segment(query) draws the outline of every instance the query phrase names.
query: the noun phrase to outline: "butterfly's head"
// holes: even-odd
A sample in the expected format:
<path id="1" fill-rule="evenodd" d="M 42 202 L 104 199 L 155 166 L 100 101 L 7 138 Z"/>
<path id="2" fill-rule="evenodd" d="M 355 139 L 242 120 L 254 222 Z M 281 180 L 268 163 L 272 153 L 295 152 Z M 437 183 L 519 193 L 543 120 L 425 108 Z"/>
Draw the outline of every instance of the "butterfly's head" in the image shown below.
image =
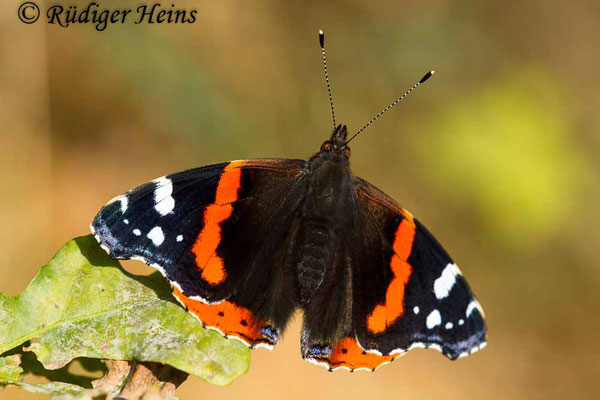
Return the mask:
<path id="1" fill-rule="evenodd" d="M 407 91 L 365 124 L 365 125 L 348 139 L 346 139 L 347 135 L 347 129 L 345 125 L 336 125 L 336 120 L 333 101 L 332 90 L 328 74 L 324 42 L 325 42 L 324 32 L 319 29 L 319 42 L 321 49 L 325 79 L 328 91 L 329 101 L 333 122 L 334 130 L 331 139 L 323 143 L 319 152 L 312 158 L 328 159 L 336 161 L 348 160 L 350 156 L 350 149 L 347 145 L 355 138 L 386 112 L 396 105 L 415 89 L 431 77 L 435 71 L 429 71 L 422 77 L 420 81 L 415 84 Z"/>
<path id="2" fill-rule="evenodd" d="M 348 160 L 350 156 L 350 148 L 346 146 L 347 129 L 346 125 L 338 125 L 333 131 L 331 138 L 323 143 L 318 154 L 320 158 L 328 159 L 343 160 Z"/>

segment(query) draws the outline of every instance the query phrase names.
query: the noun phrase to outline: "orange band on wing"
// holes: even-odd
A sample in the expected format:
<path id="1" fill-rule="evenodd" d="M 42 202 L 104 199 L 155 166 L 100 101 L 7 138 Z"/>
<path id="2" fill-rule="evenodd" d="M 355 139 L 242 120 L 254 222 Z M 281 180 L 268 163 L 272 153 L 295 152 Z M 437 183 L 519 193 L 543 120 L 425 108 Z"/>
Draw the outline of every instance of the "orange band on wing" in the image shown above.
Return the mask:
<path id="1" fill-rule="evenodd" d="M 364 351 L 359 345 L 356 339 L 349 337 L 347 337 L 339 341 L 330 357 L 327 360 L 331 368 L 346 367 L 352 371 L 357 369 L 364 368 L 372 370 L 385 363 L 392 361 L 392 360 L 399 355 L 380 355 Z"/>
<path id="2" fill-rule="evenodd" d="M 215 252 L 221 240 L 221 223 L 231 216 L 233 209 L 232 203 L 238 199 L 238 191 L 241 185 L 241 169 L 239 169 L 239 163 L 232 162 L 227 165 L 220 177 L 218 184 L 214 203 L 207 206 L 204 212 L 204 226 L 191 250 L 196 255 L 196 263 L 202 274 L 202 278 L 209 283 L 216 285 L 222 283 L 226 277 L 226 273 L 223 261 Z"/>
<path id="3" fill-rule="evenodd" d="M 393 246 L 395 254 L 392 256 L 390 264 L 393 276 L 386 292 L 385 304 L 378 304 L 367 318 L 367 327 L 371 332 L 376 334 L 382 332 L 396 321 L 404 313 L 404 298 L 405 286 L 408 282 L 412 271 L 412 267 L 407 261 L 411 251 L 415 234 L 415 225 L 412 217 L 409 213 L 401 222 L 396 231 Z"/>
<path id="4" fill-rule="evenodd" d="M 237 306 L 231 302 L 226 301 L 216 304 L 206 304 L 200 301 L 188 298 L 183 294 L 177 288 L 173 288 L 173 295 L 194 315 L 208 328 L 217 328 L 224 336 L 235 336 L 250 346 L 262 343 L 272 346 L 274 343 L 263 335 L 260 330 L 268 325 L 265 321 L 257 320 L 253 315 L 251 311 L 241 306 Z"/>

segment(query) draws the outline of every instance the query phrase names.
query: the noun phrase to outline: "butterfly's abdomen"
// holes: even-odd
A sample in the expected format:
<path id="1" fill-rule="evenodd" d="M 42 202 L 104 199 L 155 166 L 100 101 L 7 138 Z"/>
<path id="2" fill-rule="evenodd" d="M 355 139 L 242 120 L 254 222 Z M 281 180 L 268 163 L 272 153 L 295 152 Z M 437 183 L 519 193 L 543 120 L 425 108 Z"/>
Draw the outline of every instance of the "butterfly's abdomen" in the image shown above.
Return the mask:
<path id="1" fill-rule="evenodd" d="M 294 268 L 298 291 L 298 300 L 302 303 L 308 302 L 312 295 L 319 287 L 323 281 L 326 273 L 327 265 L 330 265 L 334 254 L 333 244 L 331 232 L 324 221 L 310 220 L 304 220 L 300 227 L 296 237 L 296 242 L 294 248 Z"/>

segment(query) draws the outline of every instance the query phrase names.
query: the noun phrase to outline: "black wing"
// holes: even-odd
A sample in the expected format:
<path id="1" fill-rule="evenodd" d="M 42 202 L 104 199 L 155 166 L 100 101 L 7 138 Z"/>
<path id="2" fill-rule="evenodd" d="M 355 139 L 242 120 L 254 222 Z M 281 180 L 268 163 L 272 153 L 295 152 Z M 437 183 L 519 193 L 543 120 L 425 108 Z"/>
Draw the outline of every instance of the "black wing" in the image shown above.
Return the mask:
<path id="1" fill-rule="evenodd" d="M 298 160 L 274 159 L 270 160 L 248 160 L 212 165 L 171 174 L 143 185 L 114 199 L 100 210 L 91 225 L 91 229 L 100 244 L 115 258 L 141 260 L 161 271 L 174 287 L 174 295 L 207 326 L 240 339 L 250 345 L 258 344 L 273 345 L 293 310 L 293 283 L 290 275 L 281 267 L 282 243 L 286 240 L 290 222 L 305 189 L 304 170 L 306 161 Z"/>
<path id="2" fill-rule="evenodd" d="M 336 271 L 349 271 L 351 284 L 345 285 L 344 275 L 340 272 L 338 291 L 323 308 L 343 309 L 338 315 L 351 314 L 350 321 L 346 318 L 339 319 L 337 330 L 343 332 L 336 340 L 321 344 L 312 342 L 310 326 L 305 327 L 303 334 L 303 356 L 310 361 L 327 367 L 331 370 L 342 368 L 353 370 L 373 370 L 413 348 L 435 348 L 451 359 L 465 356 L 485 346 L 485 324 L 482 310 L 457 266 L 442 247 L 423 225 L 388 196 L 364 180 L 355 178 L 352 209 L 349 213 L 348 233 L 341 238 L 337 248 L 346 268 L 336 267 Z"/>
<path id="3" fill-rule="evenodd" d="M 458 267 L 431 233 L 415 218 L 386 195 L 367 182 L 357 178 L 356 183 L 357 212 L 365 216 L 364 227 L 370 242 L 360 254 L 354 254 L 354 319 L 357 339 L 364 348 L 384 354 L 402 353 L 416 347 L 435 348 L 451 359 L 466 356 L 486 345 L 486 329 L 483 311 Z"/>

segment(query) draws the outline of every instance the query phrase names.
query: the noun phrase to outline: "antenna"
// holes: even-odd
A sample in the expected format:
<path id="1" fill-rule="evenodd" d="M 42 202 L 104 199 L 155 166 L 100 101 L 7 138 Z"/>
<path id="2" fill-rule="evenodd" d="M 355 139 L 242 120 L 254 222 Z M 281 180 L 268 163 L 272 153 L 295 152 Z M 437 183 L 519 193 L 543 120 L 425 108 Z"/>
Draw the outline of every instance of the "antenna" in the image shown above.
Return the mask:
<path id="1" fill-rule="evenodd" d="M 374 117 L 368 122 L 346 142 L 346 145 L 362 132 L 386 112 L 397 104 L 402 100 L 415 89 L 420 85 L 430 78 L 435 72 L 433 70 L 426 73 L 421 80 L 414 85 L 400 97 L 393 102 L 381 111 Z"/>
<path id="2" fill-rule="evenodd" d="M 328 77 L 326 57 L 324 43 L 324 32 L 321 30 L 319 30 L 319 41 L 321 49 L 322 54 L 324 71 L 326 83 L 327 86 L 330 105 L 332 116 L 334 130 L 336 127 L 336 122 L 333 101 L 331 85 Z"/>

